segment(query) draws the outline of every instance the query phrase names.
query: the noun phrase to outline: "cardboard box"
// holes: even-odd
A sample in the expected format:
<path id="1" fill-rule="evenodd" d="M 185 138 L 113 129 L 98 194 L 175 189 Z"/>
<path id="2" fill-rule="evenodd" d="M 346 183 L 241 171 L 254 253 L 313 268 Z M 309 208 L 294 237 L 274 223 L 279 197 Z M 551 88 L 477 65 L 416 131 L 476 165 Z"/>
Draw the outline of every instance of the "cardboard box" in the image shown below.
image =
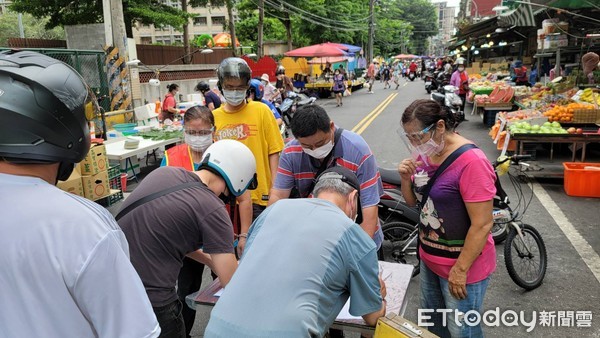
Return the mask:
<path id="1" fill-rule="evenodd" d="M 82 176 L 82 181 L 84 193 L 84 197 L 91 200 L 97 200 L 104 197 L 108 196 L 110 194 L 109 179 L 107 171 L 102 171 L 94 175 Z"/>
<path id="2" fill-rule="evenodd" d="M 79 171 L 79 165 L 77 165 L 72 173 L 69 178 L 65 181 L 58 181 L 56 186 L 60 189 L 64 191 L 72 193 L 80 196 L 85 197 L 84 193 L 82 180 L 81 175 Z"/>
<path id="3" fill-rule="evenodd" d="M 106 155 L 106 150 L 104 144 L 93 144 L 85 159 L 80 163 L 82 175 L 94 175 L 102 171 L 106 171 L 108 168 L 108 161 Z"/>

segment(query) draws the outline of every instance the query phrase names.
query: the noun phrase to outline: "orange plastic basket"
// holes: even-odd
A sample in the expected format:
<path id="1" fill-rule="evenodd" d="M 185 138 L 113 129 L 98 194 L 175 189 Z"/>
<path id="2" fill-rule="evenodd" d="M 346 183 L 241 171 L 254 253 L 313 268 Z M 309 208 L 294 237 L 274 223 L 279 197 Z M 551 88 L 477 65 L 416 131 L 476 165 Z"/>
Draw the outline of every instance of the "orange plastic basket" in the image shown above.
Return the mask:
<path id="1" fill-rule="evenodd" d="M 582 163 L 566 162 L 563 163 L 564 169 L 564 189 L 567 195 L 581 197 L 593 197 L 600 198 L 600 163 Z"/>

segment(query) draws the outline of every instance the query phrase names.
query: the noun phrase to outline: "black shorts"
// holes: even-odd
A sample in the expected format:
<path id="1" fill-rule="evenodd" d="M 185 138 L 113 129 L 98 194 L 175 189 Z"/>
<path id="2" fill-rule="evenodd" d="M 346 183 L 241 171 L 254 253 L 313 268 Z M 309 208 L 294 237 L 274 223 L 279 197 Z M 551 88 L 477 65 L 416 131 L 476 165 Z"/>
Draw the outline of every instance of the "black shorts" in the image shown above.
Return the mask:
<path id="1" fill-rule="evenodd" d="M 332 91 L 336 94 L 344 94 L 342 93 L 346 90 L 334 90 Z"/>

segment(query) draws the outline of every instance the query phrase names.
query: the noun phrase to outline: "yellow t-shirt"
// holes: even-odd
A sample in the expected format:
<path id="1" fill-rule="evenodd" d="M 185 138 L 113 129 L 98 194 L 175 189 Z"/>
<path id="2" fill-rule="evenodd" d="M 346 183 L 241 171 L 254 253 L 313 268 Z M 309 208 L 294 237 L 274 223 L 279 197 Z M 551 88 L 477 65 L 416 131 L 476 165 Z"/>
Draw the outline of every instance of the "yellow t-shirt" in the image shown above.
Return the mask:
<path id="1" fill-rule="evenodd" d="M 217 140 L 226 139 L 231 139 L 239 141 L 245 144 L 253 153 L 256 159 L 258 184 L 257 189 L 251 191 L 252 198 L 252 202 L 259 205 L 266 206 L 268 201 L 270 189 L 274 178 L 271 175 L 270 167 L 268 158 L 270 154 L 278 153 L 284 148 L 283 140 L 275 119 L 269 107 L 262 103 L 251 101 L 238 111 L 228 113 L 224 109 L 224 105 L 213 111 L 215 121 L 216 137 Z"/>

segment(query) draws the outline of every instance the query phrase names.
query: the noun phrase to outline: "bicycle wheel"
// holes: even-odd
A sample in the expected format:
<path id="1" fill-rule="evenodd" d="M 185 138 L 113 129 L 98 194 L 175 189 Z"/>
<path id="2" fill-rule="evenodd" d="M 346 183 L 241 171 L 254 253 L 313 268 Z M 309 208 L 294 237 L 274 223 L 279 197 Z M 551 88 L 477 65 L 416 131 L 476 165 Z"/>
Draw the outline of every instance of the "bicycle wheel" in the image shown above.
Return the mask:
<path id="1" fill-rule="evenodd" d="M 538 231 L 533 227 L 527 224 L 521 225 L 522 239 L 518 234 L 516 229 L 512 228 L 508 234 L 504 248 L 505 262 L 509 275 L 514 282 L 519 286 L 527 290 L 532 290 L 538 287 L 542 284 L 546 272 L 547 264 L 547 254 L 544 242 Z"/>
<path id="2" fill-rule="evenodd" d="M 415 226 L 404 222 L 390 222 L 382 225 L 382 230 L 384 238 L 379 252 L 379 256 L 383 261 L 394 262 L 413 265 L 414 269 L 412 275 L 413 277 L 419 274 L 419 260 L 417 254 L 417 239 L 418 233 Z"/>

